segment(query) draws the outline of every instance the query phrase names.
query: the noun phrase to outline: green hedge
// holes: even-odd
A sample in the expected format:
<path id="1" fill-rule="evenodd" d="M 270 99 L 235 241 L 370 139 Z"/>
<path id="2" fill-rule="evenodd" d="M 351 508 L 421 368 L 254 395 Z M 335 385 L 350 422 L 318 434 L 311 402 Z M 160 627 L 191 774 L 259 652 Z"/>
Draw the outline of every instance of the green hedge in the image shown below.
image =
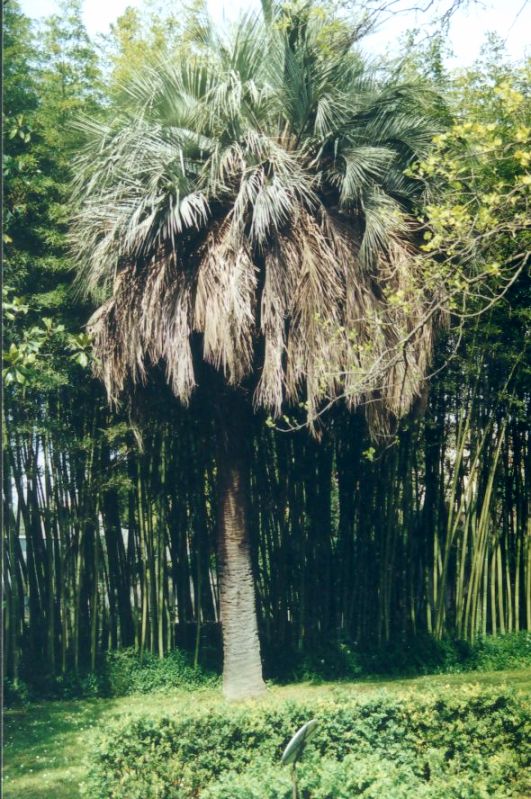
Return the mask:
<path id="1" fill-rule="evenodd" d="M 529 706 L 521 697 L 508 691 L 469 687 L 442 694 L 406 695 L 400 697 L 381 691 L 368 698 L 339 693 L 335 698 L 304 703 L 283 702 L 252 703 L 236 707 L 220 703 L 209 708 L 200 708 L 183 718 L 140 718 L 120 721 L 112 728 L 101 732 L 92 752 L 89 773 L 84 796 L 98 799 L 289 799 L 289 775 L 278 764 L 281 752 L 292 734 L 307 720 L 317 717 L 320 726 L 307 750 L 301 772 L 302 796 L 306 799 L 337 799 L 354 796 L 400 799 L 404 797 L 448 797 L 527 796 L 531 785 L 525 786 L 523 774 L 530 758 L 525 746 L 531 733 Z"/>
<path id="2" fill-rule="evenodd" d="M 425 773 L 419 773 L 415 764 L 395 763 L 375 755 L 348 755 L 341 761 L 325 759 L 319 762 L 304 763 L 299 769 L 299 794 L 302 799 L 351 799 L 358 796 L 367 799 L 466 799 L 507 799 L 512 796 L 528 797 L 523 781 L 517 788 L 520 769 L 517 757 L 507 751 L 503 755 L 471 759 L 465 768 L 456 761 L 448 763 L 440 750 L 430 750 L 425 759 Z M 200 793 L 201 799 L 292 799 L 292 785 L 287 770 L 261 763 L 244 773 L 230 772 L 213 782 Z"/>

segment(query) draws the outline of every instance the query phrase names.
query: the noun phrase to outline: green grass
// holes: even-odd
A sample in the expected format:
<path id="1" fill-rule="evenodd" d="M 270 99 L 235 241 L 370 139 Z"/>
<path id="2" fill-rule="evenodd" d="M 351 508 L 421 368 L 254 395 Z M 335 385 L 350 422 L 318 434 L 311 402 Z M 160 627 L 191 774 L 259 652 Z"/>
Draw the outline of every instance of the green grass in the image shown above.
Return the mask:
<path id="1" fill-rule="evenodd" d="M 181 714 L 189 707 L 198 703 L 215 704 L 223 701 L 218 690 L 204 689 L 194 693 L 179 691 L 105 699 L 78 700 L 35 703 L 20 709 L 6 710 L 4 718 L 4 799 L 76 799 L 79 795 L 79 785 L 84 779 L 85 770 L 84 759 L 92 729 L 116 717 L 125 715 L 162 715 Z M 353 683 L 298 684 L 272 688 L 261 702 L 273 702 L 285 699 L 304 699 L 329 695 L 340 689 L 366 693 L 383 688 L 399 692 L 431 690 L 447 687 L 475 684 L 486 686 L 507 685 L 531 695 L 531 669 L 520 670 L 428 676 L 408 679 L 384 680 L 369 680 Z"/>

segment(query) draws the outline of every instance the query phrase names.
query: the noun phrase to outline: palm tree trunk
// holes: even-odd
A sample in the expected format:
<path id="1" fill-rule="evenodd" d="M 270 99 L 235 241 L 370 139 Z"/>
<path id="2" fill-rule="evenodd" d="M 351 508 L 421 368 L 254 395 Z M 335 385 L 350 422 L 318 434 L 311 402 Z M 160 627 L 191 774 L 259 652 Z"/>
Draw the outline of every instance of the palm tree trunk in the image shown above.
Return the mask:
<path id="1" fill-rule="evenodd" d="M 261 694 L 266 689 L 263 681 L 256 609 L 255 589 L 252 569 L 248 520 L 250 455 L 248 430 L 244 424 L 250 412 L 245 403 L 235 392 L 227 393 L 220 404 L 217 418 L 218 526 L 218 557 L 220 588 L 220 605 L 224 654 L 223 681 L 224 696 L 230 699 L 243 699 Z"/>

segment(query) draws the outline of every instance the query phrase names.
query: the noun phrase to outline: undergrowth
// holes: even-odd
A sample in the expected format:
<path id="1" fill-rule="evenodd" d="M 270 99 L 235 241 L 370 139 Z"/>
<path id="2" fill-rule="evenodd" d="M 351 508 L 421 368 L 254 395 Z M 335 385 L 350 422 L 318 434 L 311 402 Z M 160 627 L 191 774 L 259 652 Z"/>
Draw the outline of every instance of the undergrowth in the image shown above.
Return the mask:
<path id="1" fill-rule="evenodd" d="M 308 650 L 276 646 L 263 647 L 265 678 L 280 684 L 296 682 L 350 681 L 378 677 L 407 677 L 434 674 L 518 669 L 531 665 L 531 633 L 521 632 L 499 636 L 488 636 L 471 645 L 462 641 L 446 639 L 438 641 L 427 635 L 407 640 L 392 641 L 380 646 L 332 641 L 315 644 Z M 71 672 L 59 677 L 51 677 L 32 663 L 27 667 L 23 678 L 15 684 L 9 680 L 4 681 L 4 702 L 8 707 L 39 699 L 60 699 L 102 697 L 113 697 L 178 688 L 189 690 L 216 686 L 219 681 L 220 657 L 209 655 L 208 666 L 193 667 L 191 654 L 181 648 L 162 658 L 145 652 L 142 658 L 132 648 L 105 654 L 100 658 L 96 671 L 77 674 Z"/>

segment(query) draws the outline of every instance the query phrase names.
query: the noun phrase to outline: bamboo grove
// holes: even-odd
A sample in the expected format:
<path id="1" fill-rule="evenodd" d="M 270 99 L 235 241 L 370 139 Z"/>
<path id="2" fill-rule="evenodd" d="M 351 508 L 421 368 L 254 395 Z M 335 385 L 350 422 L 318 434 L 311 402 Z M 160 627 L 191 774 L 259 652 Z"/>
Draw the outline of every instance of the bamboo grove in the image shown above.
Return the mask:
<path id="1" fill-rule="evenodd" d="M 66 123 L 80 114 L 105 114 L 106 99 L 97 55 L 82 26 L 80 2 L 63 3 L 64 14 L 51 18 L 35 38 L 14 0 L 4 8 L 5 102 L 8 111 L 4 169 L 6 270 L 3 437 L 3 609 L 5 674 L 12 679 L 39 672 L 54 676 L 95 670 L 104 653 L 126 647 L 163 656 L 177 646 L 186 647 L 201 664 L 219 647 L 219 604 L 216 547 L 216 466 L 213 424 L 198 395 L 183 409 L 159 379 L 136 395 L 134 409 L 110 410 L 100 384 L 90 376 L 90 341 L 82 330 L 92 310 L 71 293 L 72 267 L 65 244 L 70 156 L 78 134 Z M 383 439 L 371 440 L 363 412 L 351 414 L 337 404 L 323 417 L 318 439 L 292 427 L 303 420 L 297 407 L 276 425 L 263 410 L 255 415 L 249 435 L 251 462 L 250 530 L 260 632 L 270 673 L 273 652 L 316 650 L 323 642 L 344 641 L 370 646 L 426 634 L 472 642 L 481 635 L 531 629 L 531 538 L 529 531 L 531 448 L 528 426 L 531 396 L 525 339 L 529 323 L 529 279 L 523 271 L 501 300 L 482 316 L 472 316 L 459 331 L 440 334 L 433 377 L 411 413 Z M 130 9 L 118 22 L 110 42 L 110 90 L 118 92 L 116 77 L 125 80 L 129 63 L 143 59 L 147 50 L 160 51 L 163 27 L 157 20 L 153 36 L 143 37 L 139 20 Z M 452 90 L 465 96 L 478 86 L 477 114 L 487 116 L 492 98 L 480 88 L 506 79 L 500 54 L 494 51 L 483 84 L 476 73 Z M 520 243 L 509 226 L 500 259 L 519 254 Z M 422 54 L 408 68 L 416 70 L 430 61 Z M 513 221 L 514 207 L 497 199 Z M 443 78 L 428 68 L 430 81 Z"/>
<path id="2" fill-rule="evenodd" d="M 405 422 L 393 441 L 375 450 L 367 436 L 363 420 L 337 411 L 319 443 L 302 431 L 293 433 L 274 431 L 257 418 L 252 440 L 252 529 L 261 634 L 267 646 L 305 648 L 333 638 L 375 643 L 426 632 L 438 637 L 450 635 L 470 641 L 484 634 L 531 628 L 531 544 L 526 528 L 531 467 L 530 441 L 525 419 L 529 398 L 506 393 L 494 410 L 484 381 L 461 373 L 462 363 L 432 386 L 425 416 Z M 199 409 L 184 413 L 175 403 L 168 419 L 169 396 L 164 395 L 164 417 L 143 427 L 141 449 L 126 420 L 110 417 L 99 388 L 87 378 L 84 393 L 65 387 L 44 398 L 6 403 L 5 512 L 6 672 L 14 678 L 25 662 L 40 663 L 51 674 L 94 667 L 100 653 L 122 646 L 163 655 L 177 645 L 186 645 L 201 661 L 203 640 L 211 643 L 218 617 L 214 517 L 215 467 L 210 444 L 211 432 Z M 150 393 L 143 399 L 151 414 L 161 400 Z M 178 485 L 178 501 L 167 487 Z"/>

